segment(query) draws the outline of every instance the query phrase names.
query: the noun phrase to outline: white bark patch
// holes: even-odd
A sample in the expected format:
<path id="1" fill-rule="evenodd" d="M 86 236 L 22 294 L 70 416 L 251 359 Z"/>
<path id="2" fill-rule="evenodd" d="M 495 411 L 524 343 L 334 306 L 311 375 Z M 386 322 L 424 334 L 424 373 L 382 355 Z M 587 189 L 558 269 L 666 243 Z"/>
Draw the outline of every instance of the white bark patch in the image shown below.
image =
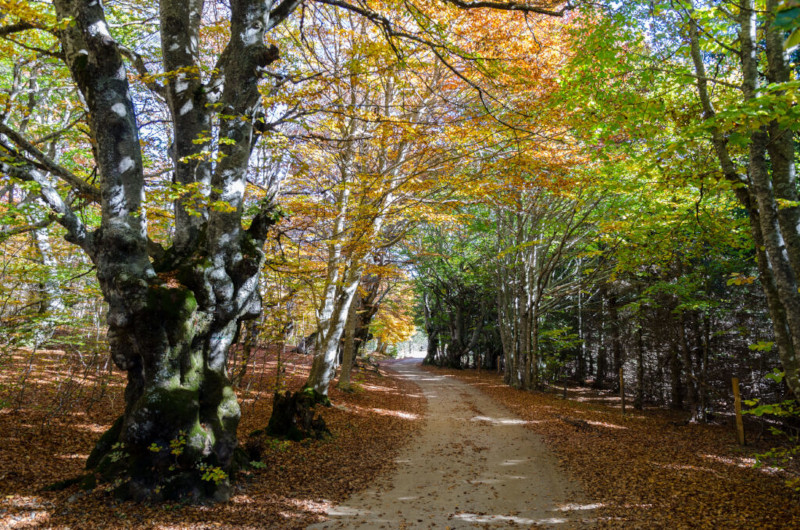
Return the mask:
<path id="1" fill-rule="evenodd" d="M 260 25 L 256 25 L 247 28 L 241 35 L 241 39 L 244 45 L 247 46 L 253 45 L 259 42 L 261 34 L 260 29 Z"/>
<path id="2" fill-rule="evenodd" d="M 225 200 L 231 201 L 235 199 L 239 199 L 243 196 L 245 189 L 245 184 L 244 180 L 239 179 L 231 183 L 227 188 L 225 194 Z"/>
<path id="3" fill-rule="evenodd" d="M 124 103 L 116 103 L 111 107 L 111 111 L 120 117 L 124 117 L 127 115 L 127 111 L 126 107 Z"/>
<path id="4" fill-rule="evenodd" d="M 176 83 L 175 87 L 176 93 L 179 93 L 185 91 L 189 88 L 189 84 L 186 80 L 186 75 L 183 73 L 181 73 L 176 76 Z"/>
<path id="5" fill-rule="evenodd" d="M 179 112 L 180 115 L 182 116 L 192 111 L 193 109 L 193 105 L 192 101 L 187 101 L 181 108 Z"/>
<path id="6" fill-rule="evenodd" d="M 97 21 L 89 26 L 88 29 L 89 34 L 93 37 L 100 36 L 111 38 L 111 36 L 107 26 L 104 21 Z"/>
<path id="7" fill-rule="evenodd" d="M 116 186 L 111 186 L 109 190 L 109 198 L 107 202 L 110 211 L 115 214 L 121 212 L 125 211 L 125 202 L 123 189 L 118 185 Z"/>
<path id="8" fill-rule="evenodd" d="M 130 157 L 124 157 L 120 163 L 118 169 L 121 175 L 133 168 L 135 164 L 134 160 Z"/>
<path id="9" fill-rule="evenodd" d="M 179 49 L 179 45 L 178 43 L 174 43 L 169 47 L 168 51 L 175 51 Z"/>

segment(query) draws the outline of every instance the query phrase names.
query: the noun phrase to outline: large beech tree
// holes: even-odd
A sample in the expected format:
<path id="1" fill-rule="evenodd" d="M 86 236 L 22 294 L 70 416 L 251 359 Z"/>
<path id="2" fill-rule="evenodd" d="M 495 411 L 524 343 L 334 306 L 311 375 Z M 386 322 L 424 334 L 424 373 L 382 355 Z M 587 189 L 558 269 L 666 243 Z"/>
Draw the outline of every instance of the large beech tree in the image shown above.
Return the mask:
<path id="1" fill-rule="evenodd" d="M 88 124 L 99 178 L 96 188 L 55 163 L 6 123 L 0 124 L 3 136 L 2 173 L 39 184 L 43 197 L 67 231 L 66 238 L 91 256 L 108 308 L 108 340 L 114 364 L 128 373 L 125 412 L 103 437 L 88 460 L 88 466 L 117 481 L 119 495 L 138 499 L 189 498 L 228 498 L 240 411 L 226 372 L 227 354 L 241 321 L 257 316 L 261 310 L 257 276 L 263 259 L 262 247 L 269 227 L 276 219 L 275 182 L 247 227 L 243 226 L 244 196 L 250 156 L 258 137 L 253 123 L 263 113 L 258 85 L 265 68 L 279 56 L 276 48 L 265 45 L 264 34 L 290 14 L 298 2 L 233 1 L 230 7 L 230 38 L 209 77 L 201 77 L 199 44 L 204 2 L 162 1 L 159 10 L 165 84 L 151 83 L 165 100 L 172 120 L 174 182 L 186 186 L 199 182 L 203 200 L 184 198 L 175 202 L 174 243 L 166 249 L 148 239 L 144 197 L 143 159 L 133 94 L 124 57 L 131 54 L 112 36 L 102 4 L 96 1 L 54 1 L 57 22 L 52 28 L 60 41 L 63 58 L 88 111 Z M 71 207 L 73 192 L 98 200 L 101 220 L 97 228 L 87 227 Z M 216 164 L 200 156 L 209 146 L 212 129 L 220 141 Z M 67 195 L 50 179 L 54 174 L 72 187 Z"/>

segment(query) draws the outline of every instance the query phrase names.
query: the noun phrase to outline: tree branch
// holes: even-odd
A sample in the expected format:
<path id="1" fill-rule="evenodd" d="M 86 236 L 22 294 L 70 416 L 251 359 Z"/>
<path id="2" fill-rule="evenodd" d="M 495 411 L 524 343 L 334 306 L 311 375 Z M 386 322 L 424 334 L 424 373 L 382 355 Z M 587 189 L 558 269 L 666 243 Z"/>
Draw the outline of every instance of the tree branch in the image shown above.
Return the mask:
<path id="1" fill-rule="evenodd" d="M 88 233 L 84 224 L 75 214 L 66 202 L 50 183 L 45 175 L 37 168 L 30 164 L 24 165 L 14 165 L 0 158 L 0 172 L 23 181 L 39 183 L 42 198 L 55 214 L 55 220 L 68 230 L 66 239 L 84 249 L 90 256 L 94 256 L 94 248 L 92 234 Z"/>
<path id="2" fill-rule="evenodd" d="M 293 11 L 302 4 L 303 0 L 284 0 L 269 13 L 269 20 L 266 30 L 267 32 L 276 27 L 292 14 Z"/>
<path id="3" fill-rule="evenodd" d="M 567 1 L 564 7 L 557 11 L 536 6 L 514 2 L 475 1 L 471 2 L 460 0 L 441 0 L 447 3 L 463 9 L 478 9 L 482 8 L 489 9 L 511 11 L 517 11 L 527 13 L 533 13 L 556 17 L 563 17 L 565 13 L 575 8 L 571 2 Z"/>
<path id="4" fill-rule="evenodd" d="M 12 129 L 0 121 L 0 133 L 6 136 L 20 148 L 37 160 L 41 164 L 42 168 L 60 178 L 66 182 L 82 195 L 95 201 L 100 201 L 100 190 L 87 183 L 79 177 L 51 159 L 16 131 Z"/>
<path id="5" fill-rule="evenodd" d="M 152 79 L 141 55 L 119 44 L 118 48 L 121 54 L 130 60 L 140 77 L 146 86 L 163 100 L 166 100 L 166 91 L 164 86 Z"/>
<path id="6" fill-rule="evenodd" d="M 9 35 L 37 28 L 31 24 L 27 22 L 20 22 L 6 26 L 0 27 L 0 37 L 5 37 Z"/>
<path id="7" fill-rule="evenodd" d="M 40 229 L 46 228 L 56 220 L 55 216 L 51 214 L 44 219 L 36 223 L 21 226 L 5 228 L 0 230 L 0 243 L 16 235 L 29 232 Z"/>

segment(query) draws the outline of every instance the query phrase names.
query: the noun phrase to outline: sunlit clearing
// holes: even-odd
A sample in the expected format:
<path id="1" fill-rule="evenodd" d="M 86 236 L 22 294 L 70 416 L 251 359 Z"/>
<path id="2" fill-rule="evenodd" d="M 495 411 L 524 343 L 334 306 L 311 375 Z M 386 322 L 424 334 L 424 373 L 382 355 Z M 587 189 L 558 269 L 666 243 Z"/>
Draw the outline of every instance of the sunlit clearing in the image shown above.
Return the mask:
<path id="1" fill-rule="evenodd" d="M 388 416 L 392 416 L 408 420 L 415 420 L 419 418 L 419 416 L 415 414 L 398 411 L 394 411 L 390 410 L 375 408 L 370 408 L 368 410 L 377 414 L 382 415 Z"/>
<path id="2" fill-rule="evenodd" d="M 598 509 L 604 507 L 605 505 L 601 503 L 596 503 L 594 504 L 588 504 L 584 505 L 576 504 L 569 504 L 563 505 L 557 508 L 558 511 L 584 511 Z"/>
<path id="3" fill-rule="evenodd" d="M 332 508 L 333 504 L 329 501 L 324 499 L 320 502 L 317 502 L 306 499 L 287 499 L 287 503 L 301 509 L 306 512 L 318 514 L 325 514 Z M 288 517 L 298 517 L 294 514 L 287 514 Z"/>
<path id="4" fill-rule="evenodd" d="M 747 469 L 755 469 L 756 460 L 754 458 L 742 457 L 731 458 L 718 456 L 718 455 L 703 454 L 702 457 L 718 462 L 737 467 Z M 768 466 L 758 467 L 757 470 L 768 474 L 774 474 L 780 472 L 780 469 Z"/>
<path id="5" fill-rule="evenodd" d="M 76 459 L 77 460 L 84 460 L 88 459 L 89 455 L 83 454 L 63 454 L 58 456 L 58 458 L 68 460 Z"/>
<path id="6" fill-rule="evenodd" d="M 650 462 L 655 466 L 667 469 L 683 471 L 683 470 L 696 471 L 709 472 L 707 473 L 719 474 L 719 472 L 715 470 L 710 468 L 697 466 L 687 465 L 672 464 L 666 463 L 666 464 L 654 462 Z"/>
<path id="7" fill-rule="evenodd" d="M 256 502 L 253 498 L 247 495 L 238 495 L 231 497 L 230 502 L 237 504 L 252 504 Z"/>
<path id="8" fill-rule="evenodd" d="M 521 425 L 539 423 L 543 422 L 540 420 L 523 420 L 519 419 L 499 418 L 494 418 L 483 416 L 472 417 L 470 421 L 477 422 L 485 422 L 490 423 L 496 425 Z"/>
<path id="9" fill-rule="evenodd" d="M 515 516 L 499 515 L 483 515 L 468 513 L 462 513 L 460 514 L 455 514 L 455 518 L 468 522 L 475 523 L 487 523 L 503 521 L 511 524 L 532 525 L 537 525 L 558 524 L 567 523 L 568 519 L 558 518 L 533 519 Z"/>
<path id="10" fill-rule="evenodd" d="M 83 430 L 99 434 L 103 434 L 107 431 L 108 427 L 96 424 L 79 424 L 73 426 L 77 429 Z"/>
<path id="11" fill-rule="evenodd" d="M 628 427 L 602 422 L 586 420 L 586 423 L 596 426 L 615 429 L 623 429 L 627 430 L 629 428 Z"/>
<path id="12" fill-rule="evenodd" d="M 367 384 L 361 384 L 363 389 L 377 392 L 381 392 L 393 394 L 397 394 L 397 391 L 393 388 L 375 385 Z"/>
<path id="13" fill-rule="evenodd" d="M 506 460 L 502 463 L 499 465 L 504 466 L 515 466 L 524 463 L 528 462 L 528 459 L 512 459 L 510 460 Z"/>
<path id="14" fill-rule="evenodd" d="M 0 504 L 0 528 L 9 528 L 7 529 L 37 527 L 42 525 L 48 521 L 50 517 L 47 508 L 52 507 L 52 503 L 45 503 L 38 497 L 8 495 Z"/>
<path id="15" fill-rule="evenodd" d="M 327 514 L 329 516 L 354 516 L 365 515 L 370 513 L 370 511 L 365 511 L 345 506 L 339 506 L 330 510 Z"/>
<path id="16" fill-rule="evenodd" d="M 407 420 L 415 420 L 419 419 L 419 416 L 415 414 L 378 408 L 371 408 L 361 407 L 353 404 L 341 407 L 344 409 L 364 415 L 375 414 L 386 416 L 391 416 L 401 418 Z"/>

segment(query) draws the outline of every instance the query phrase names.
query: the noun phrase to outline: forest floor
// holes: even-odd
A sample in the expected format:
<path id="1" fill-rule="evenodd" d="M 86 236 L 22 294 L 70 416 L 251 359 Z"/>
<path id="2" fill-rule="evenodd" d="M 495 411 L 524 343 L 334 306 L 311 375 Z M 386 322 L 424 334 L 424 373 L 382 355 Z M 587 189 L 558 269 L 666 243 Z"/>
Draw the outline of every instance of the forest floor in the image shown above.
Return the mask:
<path id="1" fill-rule="evenodd" d="M 762 440 L 745 447 L 738 446 L 732 423 L 711 425 L 686 423 L 685 414 L 655 409 L 636 411 L 629 407 L 623 416 L 619 397 L 576 387 L 563 399 L 560 394 L 520 391 L 504 384 L 497 373 L 426 368 L 430 374 L 469 383 L 525 421 L 524 426 L 539 435 L 558 457 L 567 474 L 578 479 L 586 495 L 584 502 L 597 507 L 592 514 L 596 526 L 627 528 L 800 528 L 800 495 L 786 485 L 786 474 L 771 467 L 754 468 L 753 454 L 769 448 L 770 440 Z"/>
<path id="2" fill-rule="evenodd" d="M 358 390 L 352 394 L 330 389 L 333 406 L 320 411 L 333 435 L 324 441 L 291 442 L 276 440 L 265 449 L 262 459 L 266 467 L 240 475 L 232 501 L 214 506 L 189 506 L 178 503 L 156 506 L 115 501 L 103 486 L 85 493 L 77 485 L 56 493 L 42 490 L 51 483 L 81 475 L 86 459 L 94 443 L 122 411 L 125 376 L 122 372 L 108 370 L 104 355 L 87 356 L 70 349 L 0 355 L 0 528 L 143 528 L 174 529 L 191 528 L 284 529 L 303 528 L 320 520 L 331 505 L 372 484 L 377 476 L 393 466 L 396 453 L 420 427 L 425 400 L 414 383 L 364 370 L 353 376 Z M 276 354 L 261 351 L 237 392 L 243 409 L 239 431 L 240 443 L 246 443 L 249 433 L 267 426 L 275 385 L 297 390 L 306 380 L 311 357 L 297 354 L 284 354 L 281 382 L 276 379 L 277 370 Z"/>
<path id="3" fill-rule="evenodd" d="M 546 447 L 539 436 L 524 426 L 526 422 L 472 386 L 454 378 L 424 371 L 417 359 L 390 362 L 389 369 L 419 385 L 428 403 L 424 427 L 397 457 L 397 467 L 392 473 L 384 475 L 369 489 L 354 496 L 328 512 L 331 521 L 310 527 L 315 529 L 352 528 L 430 528 L 451 529 L 493 527 L 577 527 L 592 520 L 592 509 L 576 481 L 569 480 L 552 451 Z"/>
<path id="4" fill-rule="evenodd" d="M 42 491 L 50 483 L 80 475 L 92 445 L 123 409 L 124 373 L 108 370 L 104 354 L 88 356 L 71 348 L 0 356 L 0 528 L 283 528 L 327 527 L 400 528 L 508 526 L 658 528 L 800 528 L 800 496 L 784 484 L 785 476 L 772 468 L 753 469 L 753 453 L 769 446 L 763 441 L 744 447 L 737 446 L 731 425 L 686 424 L 682 414 L 659 410 L 621 412 L 617 397 L 578 388 L 571 389 L 566 400 L 553 393 L 525 392 L 506 387 L 497 373 L 428 369 L 427 376 L 400 363 L 394 376 L 363 371 L 355 377 L 360 390 L 352 395 L 330 390 L 334 406 L 321 411 L 334 435 L 325 441 L 273 442 L 263 454 L 264 469 L 252 470 L 239 479 L 232 501 L 214 506 L 191 506 L 175 503 L 158 506 L 116 502 L 102 486 L 87 493 L 74 486 L 59 492 Z M 279 372 L 275 354 L 261 351 L 238 391 L 242 405 L 240 440 L 246 443 L 249 433 L 267 425 L 275 387 L 300 388 L 308 373 L 310 357 L 284 354 L 284 368 Z M 520 508 L 503 504 L 503 499 L 524 499 Z M 422 467 L 403 469 L 416 459 Z M 436 497 L 445 503 L 431 508 Z M 405 472 L 405 482 L 395 480 Z"/>

